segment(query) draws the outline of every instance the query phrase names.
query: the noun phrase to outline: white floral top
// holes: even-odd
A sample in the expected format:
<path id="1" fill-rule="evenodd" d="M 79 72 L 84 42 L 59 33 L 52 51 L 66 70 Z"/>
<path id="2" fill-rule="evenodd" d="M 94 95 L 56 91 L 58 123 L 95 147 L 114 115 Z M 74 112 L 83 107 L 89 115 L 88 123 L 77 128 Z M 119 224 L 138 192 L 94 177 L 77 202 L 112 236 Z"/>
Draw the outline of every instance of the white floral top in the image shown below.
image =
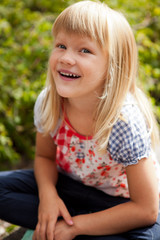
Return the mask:
<path id="1" fill-rule="evenodd" d="M 63 120 L 59 120 L 58 124 L 54 132 L 51 132 L 51 136 L 57 147 L 57 155 L 56 159 L 58 170 L 68 175 L 72 178 L 82 182 L 87 185 L 95 187 L 113 196 L 120 196 L 128 198 L 130 197 L 129 195 L 127 179 L 125 167 L 132 164 L 136 164 L 142 158 L 151 156 L 156 169 L 157 178 L 160 186 L 160 167 L 155 155 L 150 146 L 150 135 L 147 129 L 143 116 L 131 95 L 129 95 L 126 100 L 121 112 L 125 120 L 119 119 L 112 129 L 105 155 L 99 155 L 96 149 L 97 144 L 94 138 L 81 135 L 74 130 L 66 116 L 65 115 Z M 38 97 L 35 106 L 35 113 L 34 118 L 36 127 L 39 132 L 43 132 L 43 128 L 41 125 L 39 115 L 39 109 L 43 98 L 44 90 Z"/>

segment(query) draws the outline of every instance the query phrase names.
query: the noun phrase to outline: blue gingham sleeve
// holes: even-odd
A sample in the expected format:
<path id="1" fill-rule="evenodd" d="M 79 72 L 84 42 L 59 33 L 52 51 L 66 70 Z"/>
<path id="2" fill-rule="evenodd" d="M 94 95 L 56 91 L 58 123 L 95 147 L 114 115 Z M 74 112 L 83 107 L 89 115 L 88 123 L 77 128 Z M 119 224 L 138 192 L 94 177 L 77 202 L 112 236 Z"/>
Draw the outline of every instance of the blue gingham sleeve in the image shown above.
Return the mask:
<path id="1" fill-rule="evenodd" d="M 125 167 L 129 165 L 136 164 L 140 159 L 149 157 L 151 150 L 151 145 L 150 134 L 148 130 L 144 119 L 137 106 L 130 106 L 130 110 L 128 111 L 126 110 L 128 116 L 127 117 L 127 121 L 119 119 L 113 127 L 111 133 L 109 140 L 108 147 L 108 151 L 110 152 L 112 159 L 118 163 L 122 163 Z"/>

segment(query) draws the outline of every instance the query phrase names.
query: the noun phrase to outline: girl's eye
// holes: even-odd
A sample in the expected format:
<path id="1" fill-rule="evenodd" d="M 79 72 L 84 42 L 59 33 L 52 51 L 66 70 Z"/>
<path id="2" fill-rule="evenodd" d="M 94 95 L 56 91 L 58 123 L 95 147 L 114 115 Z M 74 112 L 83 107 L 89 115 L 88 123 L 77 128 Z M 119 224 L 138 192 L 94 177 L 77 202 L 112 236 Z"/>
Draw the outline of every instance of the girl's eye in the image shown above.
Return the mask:
<path id="1" fill-rule="evenodd" d="M 81 50 L 82 53 L 91 53 L 89 50 L 84 48 L 84 49 Z"/>
<path id="2" fill-rule="evenodd" d="M 65 45 L 61 44 L 58 44 L 57 47 L 61 49 L 66 49 Z"/>

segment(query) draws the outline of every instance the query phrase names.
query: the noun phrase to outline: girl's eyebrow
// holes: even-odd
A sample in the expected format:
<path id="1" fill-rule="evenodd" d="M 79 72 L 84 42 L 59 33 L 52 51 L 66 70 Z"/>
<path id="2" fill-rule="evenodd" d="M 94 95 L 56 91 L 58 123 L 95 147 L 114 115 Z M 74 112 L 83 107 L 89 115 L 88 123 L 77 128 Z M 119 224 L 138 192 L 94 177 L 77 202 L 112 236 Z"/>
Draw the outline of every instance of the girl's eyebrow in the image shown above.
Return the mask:
<path id="1" fill-rule="evenodd" d="M 91 38 L 87 37 L 84 37 L 80 36 L 77 34 L 76 36 L 78 37 L 78 41 L 75 42 L 81 47 L 87 48 L 92 50 L 92 52 L 95 48 L 95 44 L 97 42 L 94 42 Z M 64 36 L 58 35 L 56 36 L 55 37 L 54 42 L 55 44 L 60 43 L 66 44 L 64 43 L 66 43 L 65 34 Z"/>

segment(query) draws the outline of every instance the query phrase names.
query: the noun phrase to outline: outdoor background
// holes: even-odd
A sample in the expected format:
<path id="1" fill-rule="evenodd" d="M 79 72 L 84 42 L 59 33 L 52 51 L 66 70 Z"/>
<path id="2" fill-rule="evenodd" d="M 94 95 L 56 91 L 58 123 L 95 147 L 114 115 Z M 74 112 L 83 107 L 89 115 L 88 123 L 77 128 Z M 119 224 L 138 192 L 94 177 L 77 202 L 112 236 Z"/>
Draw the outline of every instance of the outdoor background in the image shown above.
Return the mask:
<path id="1" fill-rule="evenodd" d="M 35 144 L 35 130 L 33 122 L 33 109 L 35 101 L 40 91 L 44 87 L 46 76 L 47 63 L 53 40 L 51 34 L 52 25 L 57 15 L 65 8 L 76 1 L 74 0 L 0 0 L 0 170 L 18 168 L 31 166 L 34 158 Z M 111 7 L 124 13 L 133 29 L 137 43 L 139 54 L 139 83 L 151 100 L 157 118 L 160 124 L 160 0 L 106 0 L 105 2 Z"/>

